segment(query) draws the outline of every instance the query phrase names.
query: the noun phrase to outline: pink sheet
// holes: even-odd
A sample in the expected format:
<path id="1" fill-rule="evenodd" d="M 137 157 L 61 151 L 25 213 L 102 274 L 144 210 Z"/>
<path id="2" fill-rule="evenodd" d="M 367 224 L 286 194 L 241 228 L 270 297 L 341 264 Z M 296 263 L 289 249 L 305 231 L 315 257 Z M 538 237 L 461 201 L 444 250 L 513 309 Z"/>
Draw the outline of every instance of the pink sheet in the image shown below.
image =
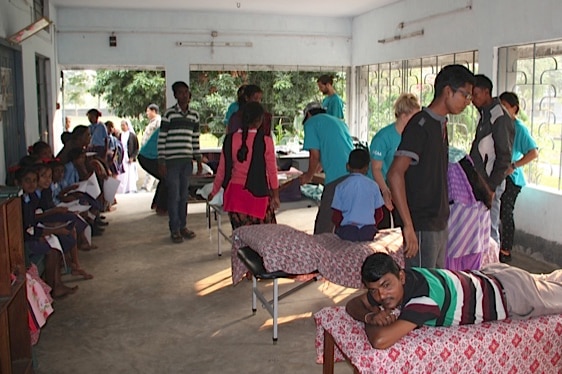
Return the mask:
<path id="1" fill-rule="evenodd" d="M 316 345 L 318 363 L 323 363 L 323 350 L 324 330 L 328 331 L 336 341 L 335 360 L 340 362 L 344 359 L 343 352 L 360 373 L 367 374 L 394 373 L 562 373 L 562 315 L 550 315 L 523 321 L 508 320 L 453 327 L 425 327 L 412 331 L 393 346 L 385 350 L 376 350 L 372 348 L 364 332 L 364 324 L 353 319 L 346 313 L 344 307 L 326 307 L 314 315 L 317 326 Z"/>
<path id="2" fill-rule="evenodd" d="M 247 245 L 262 256 L 266 270 L 271 271 L 281 270 L 291 274 L 306 274 L 318 270 L 323 277 L 333 283 L 347 287 L 356 288 L 361 288 L 360 269 L 365 258 L 369 255 L 376 252 L 384 252 L 390 254 L 400 266 L 404 267 L 403 250 L 402 245 L 403 239 L 399 229 L 385 230 L 379 231 L 374 242 L 351 242 L 342 240 L 334 234 L 310 235 L 285 225 L 268 224 L 242 227 L 234 231 L 231 255 L 232 271 L 232 279 L 234 286 L 242 280 L 247 269 L 237 256 L 238 249 Z"/>

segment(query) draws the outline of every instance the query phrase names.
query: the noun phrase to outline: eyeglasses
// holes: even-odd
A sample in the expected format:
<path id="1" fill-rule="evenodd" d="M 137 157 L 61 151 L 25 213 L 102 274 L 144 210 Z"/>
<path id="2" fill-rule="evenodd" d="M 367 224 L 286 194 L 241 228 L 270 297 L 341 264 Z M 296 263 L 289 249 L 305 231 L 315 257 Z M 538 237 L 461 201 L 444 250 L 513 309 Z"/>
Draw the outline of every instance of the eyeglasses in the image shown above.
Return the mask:
<path id="1" fill-rule="evenodd" d="M 455 92 L 457 91 L 461 93 L 467 101 L 471 101 L 473 97 L 472 94 L 461 88 L 458 88 Z"/>

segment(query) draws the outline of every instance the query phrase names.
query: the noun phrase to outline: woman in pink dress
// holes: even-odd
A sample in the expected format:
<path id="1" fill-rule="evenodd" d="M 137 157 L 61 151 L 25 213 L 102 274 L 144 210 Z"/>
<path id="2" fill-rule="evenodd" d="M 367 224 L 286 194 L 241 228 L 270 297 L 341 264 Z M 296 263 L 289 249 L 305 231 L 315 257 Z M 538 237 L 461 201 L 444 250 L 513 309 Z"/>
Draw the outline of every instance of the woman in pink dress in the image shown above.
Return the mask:
<path id="1" fill-rule="evenodd" d="M 220 160 L 212 191 L 208 198 L 210 201 L 220 189 L 224 187 L 223 210 L 229 213 L 232 228 L 235 229 L 241 226 L 266 223 L 276 223 L 275 210 L 280 206 L 275 151 L 272 138 L 266 135 L 261 126 L 264 114 L 264 110 L 260 103 L 250 102 L 244 108 L 242 114 L 242 128 L 231 134 L 227 135 L 224 142 Z"/>

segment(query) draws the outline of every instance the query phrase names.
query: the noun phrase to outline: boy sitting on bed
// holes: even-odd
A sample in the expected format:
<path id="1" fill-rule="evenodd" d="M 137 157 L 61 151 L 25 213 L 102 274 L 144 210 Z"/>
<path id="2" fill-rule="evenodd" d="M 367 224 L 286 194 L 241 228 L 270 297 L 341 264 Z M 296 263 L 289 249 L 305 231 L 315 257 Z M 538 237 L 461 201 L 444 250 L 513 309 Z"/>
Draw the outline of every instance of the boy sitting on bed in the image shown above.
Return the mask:
<path id="1" fill-rule="evenodd" d="M 394 260 L 386 253 L 376 253 L 367 257 L 362 266 L 361 273 L 362 281 L 369 291 L 347 302 L 346 310 L 354 319 L 364 322 L 366 334 L 374 349 L 385 349 L 391 346 L 414 329 L 423 325 L 430 326 L 448 326 L 472 324 L 509 318 L 516 319 L 526 319 L 537 316 L 562 313 L 562 269 L 545 275 L 531 274 L 521 269 L 500 263 L 487 265 L 479 271 L 456 271 L 421 268 L 400 269 Z"/>
<path id="2" fill-rule="evenodd" d="M 370 166 L 370 157 L 369 153 L 366 149 L 358 148 L 349 153 L 347 168 L 350 174 L 347 178 L 337 185 L 331 207 L 333 210 L 332 220 L 336 226 L 335 233 L 342 239 L 356 242 L 359 241 L 372 241 L 377 233 L 376 220 L 375 216 L 377 211 L 379 215 L 378 222 L 382 217 L 382 207 L 384 203 L 379 187 L 373 180 L 365 176 Z"/>

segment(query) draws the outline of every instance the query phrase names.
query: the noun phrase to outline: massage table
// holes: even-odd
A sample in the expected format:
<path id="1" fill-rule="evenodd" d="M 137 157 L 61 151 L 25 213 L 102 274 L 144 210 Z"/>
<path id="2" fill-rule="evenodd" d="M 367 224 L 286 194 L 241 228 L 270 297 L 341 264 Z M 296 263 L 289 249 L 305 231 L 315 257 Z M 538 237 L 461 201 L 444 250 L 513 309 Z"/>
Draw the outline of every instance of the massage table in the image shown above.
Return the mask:
<path id="1" fill-rule="evenodd" d="M 273 318 L 273 343 L 277 341 L 277 324 L 279 299 L 288 295 L 279 295 L 278 291 L 277 280 L 281 278 L 291 278 L 309 284 L 313 281 L 322 278 L 344 287 L 362 288 L 360 273 L 361 265 L 366 257 L 375 252 L 382 252 L 390 254 L 400 266 L 404 267 L 402 236 L 400 230 L 380 230 L 374 242 L 351 242 L 342 240 L 334 234 L 329 233 L 317 235 L 310 235 L 283 224 L 270 224 L 239 227 L 234 231 L 231 254 L 232 276 L 233 285 L 239 284 L 249 270 L 252 277 L 252 314 L 256 313 L 256 297 Z M 266 280 L 273 280 L 273 298 L 269 301 L 257 287 L 257 279 Z M 296 291 L 289 289 L 289 294 Z M 299 290 L 303 286 L 298 284 Z"/>
<path id="2" fill-rule="evenodd" d="M 355 373 L 369 374 L 402 373 L 562 373 L 562 315 L 544 316 L 527 320 L 509 320 L 488 322 L 477 325 L 468 325 L 452 327 L 422 327 L 411 332 L 391 347 L 384 350 L 375 350 L 370 344 L 364 331 L 364 323 L 355 320 L 347 314 L 344 307 L 325 307 L 314 315 L 317 327 L 316 341 L 317 363 L 323 364 L 323 374 L 333 373 L 335 361 L 348 360 L 354 368 Z"/>
<path id="3" fill-rule="evenodd" d="M 231 234 L 222 227 L 222 216 L 226 215 L 226 213 L 223 209 L 222 204 L 222 197 L 219 199 L 214 199 L 214 201 L 206 201 L 206 209 L 207 227 L 210 231 L 213 217 L 217 224 L 217 255 L 222 257 L 222 250 L 221 237 L 231 243 L 232 243 Z M 302 173 L 301 171 L 291 168 L 290 170 L 281 172 L 278 173 L 280 198 L 283 197 L 282 193 L 292 188 L 299 183 L 298 178 Z M 319 205 L 319 200 L 315 201 L 316 205 Z"/>

